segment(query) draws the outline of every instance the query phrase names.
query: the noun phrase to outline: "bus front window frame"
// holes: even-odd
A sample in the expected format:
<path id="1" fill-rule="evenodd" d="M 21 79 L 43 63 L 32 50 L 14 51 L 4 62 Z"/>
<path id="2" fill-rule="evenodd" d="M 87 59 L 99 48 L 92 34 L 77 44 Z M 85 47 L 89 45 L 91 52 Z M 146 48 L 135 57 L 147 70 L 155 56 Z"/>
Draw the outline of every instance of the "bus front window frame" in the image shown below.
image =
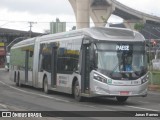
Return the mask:
<path id="1" fill-rule="evenodd" d="M 113 49 L 113 46 L 114 48 L 116 44 L 118 44 L 120 43 L 111 42 L 113 43 L 96 43 L 96 45 L 97 49 L 96 49 L 98 56 L 97 67 L 97 71 L 101 72 L 101 73 L 106 75 L 111 78 L 116 80 L 118 79 L 135 80 L 147 73 L 147 59 L 145 50 L 145 46 L 141 45 L 142 48 L 137 48 L 140 50 L 138 51 L 136 50 L 138 45 L 139 44 L 132 44 L 130 43 L 129 45 L 133 47 L 131 50 L 127 51 L 121 50 L 123 51 L 118 51 Z M 131 63 L 129 67 L 129 63 L 127 67 L 127 62 L 132 62 Z M 128 43 L 125 43 L 121 42 L 121 44 L 126 44 Z M 129 60 L 129 58 L 133 58 L 130 61 Z M 106 47 L 109 46 L 109 49 Z M 105 57 L 106 55 L 106 59 L 104 59 Z M 108 67 L 107 65 L 108 63 Z M 120 53 L 122 54 L 119 54 Z M 137 61 L 138 60 L 140 61 Z"/>

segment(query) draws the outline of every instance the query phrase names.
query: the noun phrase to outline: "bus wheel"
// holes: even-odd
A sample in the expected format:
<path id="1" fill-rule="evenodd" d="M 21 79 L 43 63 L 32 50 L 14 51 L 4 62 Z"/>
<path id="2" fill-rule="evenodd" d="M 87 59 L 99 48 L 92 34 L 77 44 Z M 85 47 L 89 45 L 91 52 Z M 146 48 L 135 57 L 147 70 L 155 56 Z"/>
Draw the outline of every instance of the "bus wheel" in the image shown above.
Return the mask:
<path id="1" fill-rule="evenodd" d="M 19 86 L 19 80 L 15 75 L 16 86 Z"/>
<path id="2" fill-rule="evenodd" d="M 19 73 L 17 79 L 18 85 L 16 86 L 22 87 L 22 85 L 20 81 L 20 77 Z"/>
<path id="3" fill-rule="evenodd" d="M 117 96 L 116 98 L 118 102 L 122 103 L 126 101 L 128 98 L 127 96 Z"/>
<path id="4" fill-rule="evenodd" d="M 16 85 L 16 86 L 20 86 L 21 84 L 20 85 L 19 73 L 17 77 L 15 75 Z"/>
<path id="5" fill-rule="evenodd" d="M 43 86 L 44 91 L 47 95 L 49 93 L 48 86 L 48 80 L 46 76 L 44 79 Z"/>
<path id="6" fill-rule="evenodd" d="M 74 96 L 75 100 L 80 102 L 83 101 L 83 98 L 80 93 L 80 89 L 78 81 L 76 81 L 74 85 Z"/>

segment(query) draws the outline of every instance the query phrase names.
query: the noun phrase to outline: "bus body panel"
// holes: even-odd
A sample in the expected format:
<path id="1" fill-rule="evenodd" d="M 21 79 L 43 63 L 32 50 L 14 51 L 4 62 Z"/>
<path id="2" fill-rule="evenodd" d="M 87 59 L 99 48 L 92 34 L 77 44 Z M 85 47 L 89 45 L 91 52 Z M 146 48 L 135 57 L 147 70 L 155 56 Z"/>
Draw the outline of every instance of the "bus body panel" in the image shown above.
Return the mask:
<path id="1" fill-rule="evenodd" d="M 10 56 L 11 60 L 9 61 L 11 61 L 10 74 L 13 75 L 9 78 L 15 82 L 19 79 L 19 83 L 21 84 L 28 85 L 32 86 L 33 85 L 32 82 L 33 63 L 33 56 L 34 42 L 36 38 L 32 38 L 26 41 L 25 42 L 25 43 L 22 42 L 21 44 L 17 45 L 17 44 L 11 48 L 11 58 Z"/>
<path id="2" fill-rule="evenodd" d="M 41 67 L 43 67 L 42 63 L 44 58 L 43 53 L 42 55 L 39 51 L 40 56 L 39 54 L 39 62 L 37 62 L 39 66 L 39 70 L 40 69 L 38 73 L 38 87 L 43 88 L 43 81 L 44 77 L 47 77 L 48 81 L 48 84 L 49 90 L 60 91 L 58 92 L 63 92 L 67 93 L 72 94 L 72 86 L 73 80 L 76 76 L 77 79 L 79 78 L 77 74 L 75 76 L 75 73 L 74 72 L 69 74 L 67 73 L 68 74 L 61 73 L 57 73 L 56 78 L 57 78 L 56 81 L 56 85 L 52 86 L 51 83 L 52 80 L 51 75 L 51 71 L 49 70 L 43 70 L 43 68 Z M 58 40 L 60 47 L 62 42 L 63 44 L 63 40 L 65 45 L 66 43 L 67 47 L 69 46 L 73 48 L 74 49 L 80 49 L 80 47 L 76 46 L 72 45 L 74 46 L 68 45 L 68 42 L 65 43 L 65 41 L 71 41 L 72 44 L 76 44 L 77 43 L 77 39 L 80 42 L 82 42 L 82 40 L 84 36 L 80 35 L 80 36 L 69 37 L 60 39 Z M 40 46 L 50 44 L 55 44 L 57 43 L 57 39 L 51 39 L 48 41 L 43 40 L 45 39 L 41 40 L 40 38 L 39 42 L 40 40 L 39 49 L 43 49 Z M 69 50 L 67 54 L 77 54 L 76 51 Z M 81 46 L 81 43 L 78 43 L 77 45 Z M 52 67 L 51 64 L 50 66 Z M 50 64 L 49 62 L 48 64 Z"/>
<path id="3" fill-rule="evenodd" d="M 141 85 L 135 86 L 131 86 L 127 85 L 123 86 L 122 84 L 122 86 L 112 85 L 108 85 L 104 83 L 96 82 L 98 81 L 93 81 L 92 86 L 93 84 L 92 88 L 90 97 L 91 95 L 91 97 L 98 96 L 145 96 L 147 94 L 147 90 L 148 82 L 145 83 Z"/>
<path id="4" fill-rule="evenodd" d="M 39 54 L 40 44 L 39 39 L 38 37 L 35 41 L 34 49 L 34 53 L 32 54 L 34 54 L 33 58 L 34 56 L 33 63 L 33 81 L 32 82 L 34 83 L 32 83 L 34 87 L 38 87 L 39 86 L 38 83 L 39 79 L 38 78 L 39 64 Z"/>
<path id="5" fill-rule="evenodd" d="M 145 78 L 147 74 L 140 78 L 136 80 L 131 80 L 127 81 L 123 80 L 115 80 L 111 79 L 106 76 L 101 74 L 102 73 L 97 73 L 103 76 L 105 78 L 106 78 L 108 83 L 104 83 L 96 80 L 93 78 L 93 74 L 98 72 L 94 71 L 92 71 L 90 75 L 90 84 L 91 84 L 90 86 L 91 90 L 90 88 L 91 95 L 90 95 L 91 97 L 98 96 L 145 96 L 147 93 L 148 85 L 148 81 L 147 81 L 144 83 L 142 83 L 142 79 L 144 79 Z"/>

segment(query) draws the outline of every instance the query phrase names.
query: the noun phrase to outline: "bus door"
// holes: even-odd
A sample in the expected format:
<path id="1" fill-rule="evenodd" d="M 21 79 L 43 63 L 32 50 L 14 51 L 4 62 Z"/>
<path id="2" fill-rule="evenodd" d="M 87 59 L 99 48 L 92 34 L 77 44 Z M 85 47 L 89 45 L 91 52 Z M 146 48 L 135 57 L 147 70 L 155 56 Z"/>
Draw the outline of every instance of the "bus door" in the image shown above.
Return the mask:
<path id="1" fill-rule="evenodd" d="M 25 82 L 28 82 L 28 75 L 29 63 L 29 50 L 26 50 L 25 59 Z"/>
<path id="2" fill-rule="evenodd" d="M 90 44 L 85 44 L 83 45 L 82 46 L 82 50 L 81 48 L 82 55 L 82 59 L 81 68 L 82 66 L 81 71 L 81 92 L 84 93 L 89 93 L 89 86 L 90 72 Z"/>
<path id="3" fill-rule="evenodd" d="M 52 49 L 51 62 L 51 87 L 56 87 L 57 79 L 57 46 L 53 46 Z"/>

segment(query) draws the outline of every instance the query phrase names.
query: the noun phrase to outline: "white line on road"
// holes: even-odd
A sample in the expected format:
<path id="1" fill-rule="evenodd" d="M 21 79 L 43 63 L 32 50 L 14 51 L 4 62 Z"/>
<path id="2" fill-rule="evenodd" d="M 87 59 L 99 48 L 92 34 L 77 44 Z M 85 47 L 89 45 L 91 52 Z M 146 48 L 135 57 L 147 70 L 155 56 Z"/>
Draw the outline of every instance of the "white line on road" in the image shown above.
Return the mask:
<path id="1" fill-rule="evenodd" d="M 58 101 L 67 102 L 71 102 L 63 99 L 58 98 L 45 95 L 34 93 L 23 90 L 17 88 L 12 86 L 8 85 L 5 83 L 1 81 L 0 82 L 1 83 L 13 89 L 26 93 L 34 95 L 43 97 L 56 100 Z"/>
<path id="2" fill-rule="evenodd" d="M 68 102 L 72 103 L 73 102 L 62 99 L 57 98 L 45 95 L 34 93 L 33 93 L 23 90 L 20 89 L 9 85 L 1 81 L 0 82 L 0 83 L 5 85 L 9 87 L 10 88 L 20 91 L 26 93 L 39 96 L 51 99 L 58 100 L 56 101 Z M 96 106 L 88 105 L 82 105 L 84 106 L 94 108 L 98 108 Z M 115 110 L 109 109 L 105 109 L 107 108 L 103 109 L 104 110 L 113 111 Z"/>
<path id="3" fill-rule="evenodd" d="M 138 102 L 146 104 L 150 103 L 151 102 L 139 101 Z"/>
<path id="4" fill-rule="evenodd" d="M 124 105 L 127 107 L 139 109 L 151 111 L 158 111 L 160 110 L 151 109 L 139 107 L 134 106 Z"/>
<path id="5" fill-rule="evenodd" d="M 0 106 L 6 109 L 8 107 L 5 105 L 0 103 Z"/>
<path id="6" fill-rule="evenodd" d="M 160 93 L 156 92 L 148 91 L 148 94 L 155 95 L 160 95 Z"/>
<path id="7" fill-rule="evenodd" d="M 8 86 L 8 87 L 22 92 L 34 95 L 43 97 L 56 100 L 59 101 L 66 102 L 70 102 L 70 101 L 58 98 L 45 95 L 34 93 L 23 90 L 20 89 L 9 85 L 1 81 L 0 82 L 2 84 Z M 160 111 L 158 110 L 145 108 L 133 106 L 125 105 L 127 107 L 138 109 L 146 110 L 153 111 Z M 0 104 L 0 106 L 6 107 L 4 105 Z M 88 107 L 94 107 L 96 106 L 92 106 L 88 105 Z M 109 110 L 108 108 L 107 110 Z M 139 102 L 140 102 L 140 101 L 139 100 Z M 146 103 L 146 102 L 145 101 L 145 103 Z M 159 103 L 159 105 L 160 105 L 160 104 Z M 86 106 L 87 106 L 87 105 L 86 104 Z M 113 110 L 112 109 L 112 111 L 113 111 Z"/>
<path id="8" fill-rule="evenodd" d="M 115 110 L 104 108 L 99 108 L 96 106 L 88 105 L 84 105 L 82 106 L 93 108 L 98 109 L 96 108 L 101 109 L 107 111 L 115 111 Z"/>

